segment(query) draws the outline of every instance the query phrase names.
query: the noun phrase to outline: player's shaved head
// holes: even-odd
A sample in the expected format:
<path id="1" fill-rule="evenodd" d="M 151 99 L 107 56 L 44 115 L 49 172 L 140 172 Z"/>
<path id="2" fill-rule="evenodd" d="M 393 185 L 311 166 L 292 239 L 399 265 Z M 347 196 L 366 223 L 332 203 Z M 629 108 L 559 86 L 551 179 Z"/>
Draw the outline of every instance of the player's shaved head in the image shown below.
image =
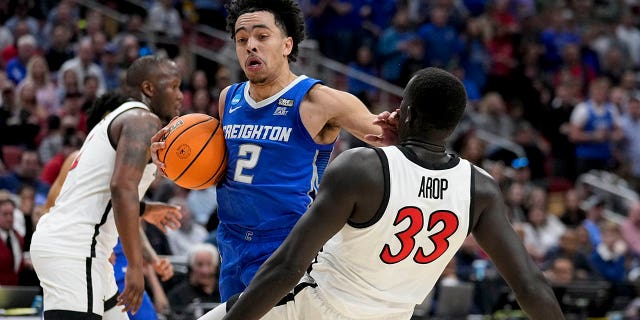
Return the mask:
<path id="1" fill-rule="evenodd" d="M 451 131 L 456 127 L 462 116 L 466 107 L 467 101 L 467 95 L 464 87 L 460 80 L 450 73 L 444 70 L 436 68 L 425 68 L 415 73 L 405 89 L 404 99 L 403 103 L 411 107 L 413 121 L 418 121 L 417 126 L 426 129 L 442 131 Z"/>
<path id="2" fill-rule="evenodd" d="M 139 91 L 141 86 L 144 81 L 155 81 L 160 73 L 166 70 L 163 66 L 174 63 L 172 61 L 164 57 L 152 56 L 145 56 L 135 60 L 127 70 L 126 79 L 126 85 L 130 90 Z"/>

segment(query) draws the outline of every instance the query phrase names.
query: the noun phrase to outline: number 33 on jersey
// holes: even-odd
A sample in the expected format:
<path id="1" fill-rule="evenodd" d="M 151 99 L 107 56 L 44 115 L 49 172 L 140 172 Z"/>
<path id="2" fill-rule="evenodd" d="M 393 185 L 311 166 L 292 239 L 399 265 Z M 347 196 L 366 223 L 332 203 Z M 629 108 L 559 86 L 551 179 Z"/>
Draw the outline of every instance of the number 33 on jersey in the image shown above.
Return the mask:
<path id="1" fill-rule="evenodd" d="M 375 283 L 376 287 L 368 290 L 370 295 L 385 294 L 375 299 L 395 299 L 399 296 L 420 297 L 434 286 L 439 276 L 460 247 L 470 231 L 472 194 L 472 172 L 475 168 L 467 161 L 454 156 L 448 163 L 437 166 L 429 165 L 420 161 L 410 149 L 398 145 L 376 149 L 382 162 L 385 179 L 385 198 L 377 214 L 371 222 L 356 225 L 351 222 L 327 242 L 311 267 L 310 275 L 323 284 L 340 283 L 340 290 L 345 290 L 345 283 L 353 285 L 346 289 L 361 290 Z M 415 276 L 405 283 L 394 277 L 378 279 L 382 269 L 397 273 L 409 273 Z M 337 296 L 328 299 L 345 299 Z M 343 277 L 346 273 L 353 277 Z M 361 303 L 366 304 L 365 298 Z M 373 278 L 377 280 L 366 281 Z"/>

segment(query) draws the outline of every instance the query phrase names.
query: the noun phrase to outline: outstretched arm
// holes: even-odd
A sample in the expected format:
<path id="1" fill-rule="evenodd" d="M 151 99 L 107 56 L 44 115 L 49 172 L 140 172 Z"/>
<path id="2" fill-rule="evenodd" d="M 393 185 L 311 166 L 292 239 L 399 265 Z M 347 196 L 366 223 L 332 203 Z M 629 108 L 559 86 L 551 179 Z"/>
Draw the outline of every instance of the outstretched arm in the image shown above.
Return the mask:
<path id="1" fill-rule="evenodd" d="M 504 202 L 499 188 L 493 179 L 486 174 L 474 170 L 476 180 L 474 205 L 477 210 L 473 213 L 477 218 L 473 231 L 474 236 L 478 243 L 489 255 L 502 276 L 515 293 L 517 301 L 530 318 L 536 320 L 565 319 L 552 290 L 540 270 L 534 263 L 507 219 Z"/>
<path id="2" fill-rule="evenodd" d="M 396 129 L 398 124 L 389 117 L 391 113 L 385 112 L 380 115 L 373 115 L 358 98 L 351 94 L 322 85 L 316 85 L 307 94 L 305 106 L 300 111 L 303 123 L 316 142 L 321 143 L 330 143 L 335 140 L 341 128 L 364 142 L 377 146 L 381 146 L 397 144 L 398 140 Z"/>

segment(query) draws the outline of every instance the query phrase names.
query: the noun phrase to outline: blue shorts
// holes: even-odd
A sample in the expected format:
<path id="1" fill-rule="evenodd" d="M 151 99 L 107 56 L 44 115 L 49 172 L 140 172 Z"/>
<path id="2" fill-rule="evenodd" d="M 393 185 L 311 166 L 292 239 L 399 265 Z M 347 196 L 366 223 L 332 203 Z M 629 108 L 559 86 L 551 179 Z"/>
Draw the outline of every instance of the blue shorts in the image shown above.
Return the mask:
<path id="1" fill-rule="evenodd" d="M 243 230 L 221 223 L 218 228 L 218 247 L 221 257 L 221 264 L 219 289 L 222 303 L 235 294 L 243 292 L 250 282 L 259 268 L 279 246 L 289 234 L 290 228 L 280 229 L 262 233 L 258 231 Z"/>

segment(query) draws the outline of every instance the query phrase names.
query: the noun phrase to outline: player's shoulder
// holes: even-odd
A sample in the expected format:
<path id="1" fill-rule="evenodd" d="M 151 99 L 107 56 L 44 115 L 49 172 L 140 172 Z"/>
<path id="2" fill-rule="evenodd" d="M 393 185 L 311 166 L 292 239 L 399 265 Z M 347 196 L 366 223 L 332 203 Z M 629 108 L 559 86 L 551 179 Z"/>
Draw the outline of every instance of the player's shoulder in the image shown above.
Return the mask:
<path id="1" fill-rule="evenodd" d="M 488 172 L 481 168 L 473 164 L 469 164 L 472 166 L 472 179 L 474 186 L 474 193 L 476 200 L 483 202 L 487 202 L 494 199 L 502 194 L 500 187 L 496 181 Z"/>
<path id="2" fill-rule="evenodd" d="M 359 147 L 346 150 L 341 153 L 333 160 L 331 164 L 334 170 L 340 172 L 341 175 L 352 176 L 360 176 L 362 177 L 370 174 L 373 172 L 379 173 L 382 165 L 381 156 L 382 151 L 379 149 L 368 147 Z"/>

